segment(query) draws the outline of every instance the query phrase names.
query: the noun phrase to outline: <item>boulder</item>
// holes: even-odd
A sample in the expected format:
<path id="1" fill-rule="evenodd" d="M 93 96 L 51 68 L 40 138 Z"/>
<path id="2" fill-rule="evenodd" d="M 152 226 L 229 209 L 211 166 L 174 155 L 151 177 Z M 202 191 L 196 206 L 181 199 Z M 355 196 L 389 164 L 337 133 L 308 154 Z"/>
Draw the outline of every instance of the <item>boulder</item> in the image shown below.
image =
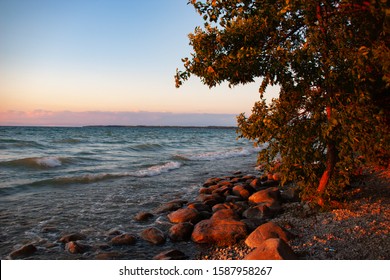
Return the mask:
<path id="1" fill-rule="evenodd" d="M 205 187 L 209 187 L 209 186 L 217 184 L 217 183 L 223 179 L 220 178 L 211 178 L 207 179 L 203 185 Z"/>
<path id="2" fill-rule="evenodd" d="M 64 236 L 59 239 L 59 242 L 63 243 L 67 243 L 73 241 L 82 240 L 86 239 L 86 236 L 84 234 L 78 233 L 73 233 Z"/>
<path id="3" fill-rule="evenodd" d="M 187 201 L 179 199 L 175 200 L 173 200 L 169 202 L 163 204 L 158 207 L 153 211 L 156 213 L 162 213 L 172 211 L 174 211 L 181 208 L 183 205 L 187 203 Z"/>
<path id="4" fill-rule="evenodd" d="M 242 198 L 246 200 L 247 199 L 250 197 L 251 193 L 249 190 L 242 185 L 237 185 L 233 187 L 232 192 L 233 194 Z"/>
<path id="5" fill-rule="evenodd" d="M 131 245 L 135 243 L 137 238 L 133 235 L 128 233 L 123 233 L 125 234 L 118 235 L 112 238 L 110 242 L 111 244 L 116 246 L 127 245 Z"/>
<path id="6" fill-rule="evenodd" d="M 134 217 L 134 220 L 139 221 L 145 221 L 153 217 L 154 215 L 152 213 L 146 212 L 141 212 L 137 213 Z"/>
<path id="7" fill-rule="evenodd" d="M 175 249 L 170 249 L 172 250 L 169 250 L 162 252 L 155 256 L 154 257 L 153 259 L 158 260 L 182 260 L 187 259 L 187 257 L 184 253 L 180 251 Z"/>
<path id="8" fill-rule="evenodd" d="M 207 219 L 209 220 L 204 220 L 198 223 L 195 227 L 191 237 L 194 242 L 199 243 L 204 243 L 213 244 L 217 246 L 227 246 L 235 244 L 239 240 L 245 238 L 247 234 L 247 231 L 245 223 L 231 219 L 227 220 L 211 219 Z"/>
<path id="9" fill-rule="evenodd" d="M 250 219 L 260 219 L 271 218 L 274 214 L 273 212 L 266 204 L 262 203 L 263 204 L 256 205 L 249 208 L 242 213 L 243 217 Z"/>
<path id="10" fill-rule="evenodd" d="M 261 244 L 266 240 L 272 238 L 277 238 L 287 242 L 293 238 L 294 236 L 289 232 L 272 222 L 269 222 L 262 225 L 257 228 L 247 237 L 245 241 L 246 245 L 252 248 L 258 247 Z"/>
<path id="11" fill-rule="evenodd" d="M 199 213 L 196 209 L 190 208 L 182 208 L 184 209 L 180 209 L 171 213 L 167 216 L 170 222 L 175 223 L 179 223 L 190 222 L 195 224 L 196 222 L 200 221 L 200 217 Z"/>
<path id="12" fill-rule="evenodd" d="M 245 257 L 244 260 L 296 260 L 297 256 L 289 246 L 289 245 L 282 240 L 277 238 L 271 238 L 266 240 L 265 240 L 254 250 Z"/>
<path id="13" fill-rule="evenodd" d="M 160 230 L 159 229 L 154 227 L 151 227 L 146 229 L 141 232 L 141 238 L 153 244 L 157 245 L 165 243 L 166 239 L 164 233 Z"/>
<path id="14" fill-rule="evenodd" d="M 75 241 L 71 241 L 67 243 L 66 242 L 65 248 L 69 253 L 74 254 L 81 254 L 85 252 L 89 249 L 89 246 L 87 246 Z"/>
<path id="15" fill-rule="evenodd" d="M 240 219 L 239 215 L 232 209 L 222 209 L 217 211 L 212 215 L 211 219 L 216 220 L 230 220 L 228 219 L 238 220 Z"/>
<path id="16" fill-rule="evenodd" d="M 10 253 L 10 255 L 9 255 L 11 259 L 18 259 L 27 257 L 33 254 L 37 251 L 37 248 L 32 244 L 28 244 Z"/>
<path id="17" fill-rule="evenodd" d="M 171 240 L 175 242 L 178 241 L 186 241 L 190 239 L 191 237 L 192 232 L 194 228 L 193 224 L 192 224 L 188 222 L 183 222 L 185 223 L 180 223 L 172 226 L 169 230 L 169 232 L 168 234 Z"/>
<path id="18" fill-rule="evenodd" d="M 260 178 L 254 178 L 256 179 L 251 179 L 250 183 L 249 185 L 256 190 L 260 188 L 262 188 L 262 182 Z"/>
<path id="19" fill-rule="evenodd" d="M 229 202 L 233 202 L 233 203 L 238 201 L 242 201 L 244 199 L 240 196 L 232 195 L 227 195 L 226 198 L 226 200 L 224 201 Z"/>
<path id="20" fill-rule="evenodd" d="M 200 212 L 204 211 L 209 212 L 211 211 L 211 207 L 208 205 L 202 203 L 198 203 L 194 202 L 195 203 L 191 203 L 186 206 L 189 208 L 195 209 L 199 212 Z"/>
<path id="21" fill-rule="evenodd" d="M 248 233 L 250 233 L 252 232 L 261 225 L 267 222 L 267 220 L 266 219 L 258 218 L 248 218 L 240 220 L 245 223 L 247 227 Z"/>
<path id="22" fill-rule="evenodd" d="M 268 188 L 264 190 L 261 190 L 251 195 L 248 199 L 249 202 L 253 204 L 266 203 L 273 203 L 276 201 L 280 201 L 281 198 L 279 189 L 276 187 L 271 187 L 273 188 Z"/>

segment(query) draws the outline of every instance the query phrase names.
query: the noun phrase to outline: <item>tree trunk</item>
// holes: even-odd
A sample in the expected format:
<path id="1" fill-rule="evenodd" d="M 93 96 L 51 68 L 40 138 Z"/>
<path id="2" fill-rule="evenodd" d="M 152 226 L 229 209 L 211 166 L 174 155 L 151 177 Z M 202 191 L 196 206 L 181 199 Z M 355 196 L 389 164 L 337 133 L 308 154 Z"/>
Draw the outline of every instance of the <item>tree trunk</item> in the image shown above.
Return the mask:
<path id="1" fill-rule="evenodd" d="M 317 193 L 319 198 L 318 203 L 319 205 L 323 206 L 324 203 L 322 199 L 322 196 L 334 172 L 335 166 L 337 162 L 337 150 L 335 145 L 332 140 L 327 143 L 327 154 L 326 169 L 322 175 L 317 189 Z M 331 120 L 331 106 L 327 106 L 326 109 L 328 122 L 329 121 Z"/>

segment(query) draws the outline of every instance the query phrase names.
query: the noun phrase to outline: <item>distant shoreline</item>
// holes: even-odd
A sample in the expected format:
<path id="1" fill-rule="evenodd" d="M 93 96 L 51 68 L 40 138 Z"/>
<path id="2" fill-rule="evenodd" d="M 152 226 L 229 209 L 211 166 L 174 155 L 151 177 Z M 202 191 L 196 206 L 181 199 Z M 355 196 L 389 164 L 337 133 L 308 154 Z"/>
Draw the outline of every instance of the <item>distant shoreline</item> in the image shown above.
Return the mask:
<path id="1" fill-rule="evenodd" d="M 190 126 L 160 125 L 162 126 L 156 125 L 95 125 L 73 126 L 62 126 L 54 125 L 56 126 L 32 125 L 0 125 L 0 128 L 24 127 L 29 128 L 95 128 L 93 127 L 100 128 L 153 128 L 201 128 L 222 129 L 235 129 L 239 128 L 235 126 L 194 126 L 188 125 Z"/>

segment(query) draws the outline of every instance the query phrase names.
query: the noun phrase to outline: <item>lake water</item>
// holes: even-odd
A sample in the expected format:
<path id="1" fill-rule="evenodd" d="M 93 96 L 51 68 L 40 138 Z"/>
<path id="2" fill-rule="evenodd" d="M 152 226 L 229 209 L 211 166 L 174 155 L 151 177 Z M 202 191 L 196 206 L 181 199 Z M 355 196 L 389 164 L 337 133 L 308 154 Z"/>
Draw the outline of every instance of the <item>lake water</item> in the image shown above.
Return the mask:
<path id="1" fill-rule="evenodd" d="M 93 127 L 71 128 L 37 127 L 0 127 L 0 257 L 5 260 L 9 253 L 25 244 L 34 243 L 38 248 L 38 252 L 33 255 L 31 259 L 71 259 L 82 258 L 93 259 L 98 252 L 111 249 L 101 245 L 107 244 L 109 231 L 116 230 L 138 234 L 148 226 L 168 227 L 165 214 L 155 216 L 147 222 L 137 222 L 133 220 L 134 215 L 141 211 L 151 211 L 161 204 L 177 198 L 192 199 L 196 197 L 200 185 L 209 177 L 230 175 L 235 171 L 240 170 L 247 173 L 255 173 L 256 157 L 259 150 L 246 140 L 237 138 L 236 129 L 228 128 L 131 127 Z M 125 255 L 125 259 L 150 259 L 157 253 L 168 248 L 182 249 L 188 255 L 194 254 L 198 248 L 190 242 L 173 243 L 168 240 L 164 245 L 154 246 L 140 239 L 135 245 L 114 248 Z M 57 240 L 61 235 L 73 232 L 83 232 L 88 238 L 83 241 L 94 248 L 83 255 L 70 255 Z"/>

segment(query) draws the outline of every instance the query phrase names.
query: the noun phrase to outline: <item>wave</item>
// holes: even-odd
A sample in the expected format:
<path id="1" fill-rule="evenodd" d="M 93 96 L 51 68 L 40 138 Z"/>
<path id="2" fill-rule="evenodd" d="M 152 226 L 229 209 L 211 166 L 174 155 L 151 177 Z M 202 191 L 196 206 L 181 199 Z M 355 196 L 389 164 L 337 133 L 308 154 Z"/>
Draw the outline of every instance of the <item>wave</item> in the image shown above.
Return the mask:
<path id="1" fill-rule="evenodd" d="M 155 151 L 159 150 L 163 148 L 163 145 L 156 143 L 147 143 L 143 144 L 138 144 L 130 147 L 131 150 L 136 151 Z"/>
<path id="2" fill-rule="evenodd" d="M 181 167 L 181 163 L 177 162 L 168 162 L 166 163 L 152 166 L 148 168 L 139 170 L 134 172 L 110 173 L 87 174 L 75 176 L 66 176 L 47 179 L 37 181 L 25 184 L 7 188 L 0 189 L 0 194 L 8 194 L 15 193 L 15 191 L 29 189 L 32 187 L 40 187 L 52 185 L 57 186 L 69 185 L 76 184 L 88 184 L 106 180 L 127 177 L 138 177 L 140 178 L 157 176 L 179 168 Z"/>
<path id="3" fill-rule="evenodd" d="M 129 176 L 140 177 L 150 177 L 155 176 L 180 168 L 182 164 L 179 162 L 173 161 L 161 165 L 157 165 L 149 167 L 150 168 L 140 170 L 133 173 L 129 173 Z"/>
<path id="4" fill-rule="evenodd" d="M 83 142 L 79 139 L 71 138 L 64 138 L 66 139 L 62 139 L 53 141 L 53 143 L 60 144 L 75 144 Z"/>
<path id="5" fill-rule="evenodd" d="M 216 160 L 233 158 L 238 157 L 243 157 L 251 155 L 254 153 L 261 151 L 264 147 L 254 147 L 250 148 L 238 148 L 230 150 L 218 151 L 208 152 L 196 154 L 191 154 L 185 155 L 181 154 L 175 155 L 175 158 L 183 160 L 196 161 L 209 161 Z"/>
<path id="6" fill-rule="evenodd" d="M 62 166 L 62 164 L 69 161 L 70 160 L 66 158 L 56 157 L 32 157 L 30 158 L 26 158 L 8 161 L 4 162 L 0 162 L 0 165 L 7 167 L 20 167 L 36 169 L 54 168 L 57 167 Z"/>
<path id="7" fill-rule="evenodd" d="M 11 147 L 22 148 L 44 148 L 45 146 L 35 141 L 22 140 L 10 139 L 0 139 L 0 149 L 7 149 Z"/>

